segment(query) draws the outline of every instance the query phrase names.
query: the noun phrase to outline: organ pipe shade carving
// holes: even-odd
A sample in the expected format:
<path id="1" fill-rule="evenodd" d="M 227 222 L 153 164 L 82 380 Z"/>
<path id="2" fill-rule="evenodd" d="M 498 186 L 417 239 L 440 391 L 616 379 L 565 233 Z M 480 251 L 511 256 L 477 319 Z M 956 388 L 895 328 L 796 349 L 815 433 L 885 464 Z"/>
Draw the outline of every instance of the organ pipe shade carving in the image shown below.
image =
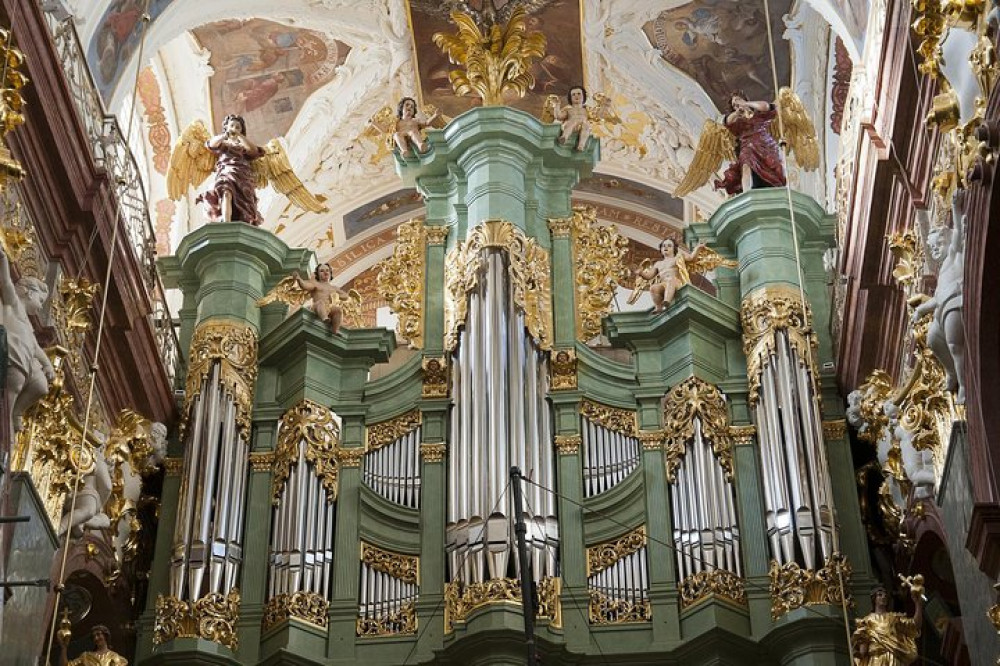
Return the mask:
<path id="1" fill-rule="evenodd" d="M 415 409 L 390 419 L 369 425 L 366 429 L 366 451 L 370 452 L 378 449 L 404 436 L 417 429 L 421 423 L 421 413 L 419 409 Z"/>
<path id="2" fill-rule="evenodd" d="M 386 421 L 374 424 L 368 427 L 362 479 L 365 485 L 390 502 L 416 509 L 420 504 L 420 486 L 421 480 L 420 465 L 421 415 L 420 410 L 413 410 Z"/>
<path id="3" fill-rule="evenodd" d="M 293 618 L 324 628 L 328 626 L 329 601 L 319 594 L 308 592 L 297 592 L 293 594 L 280 594 L 268 600 L 264 606 L 264 615 L 262 621 L 262 630 L 266 631 L 279 624 Z"/>
<path id="4" fill-rule="evenodd" d="M 172 596 L 160 595 L 156 600 L 153 642 L 158 645 L 166 643 L 176 638 L 191 637 L 198 637 L 221 644 L 234 651 L 238 649 L 238 636 L 236 628 L 238 622 L 241 599 L 239 589 L 233 588 L 227 594 L 211 593 L 195 601 L 187 602 Z"/>
<path id="5" fill-rule="evenodd" d="M 618 624 L 649 621 L 651 617 L 651 606 L 648 596 L 649 577 L 647 559 L 647 539 L 645 525 L 616 539 L 601 543 L 587 548 L 587 566 L 589 605 L 589 621 L 593 624 Z"/>
<path id="6" fill-rule="evenodd" d="M 274 455 L 272 485 L 272 502 L 277 505 L 292 468 L 300 459 L 300 448 L 304 448 L 304 458 L 311 466 L 315 475 L 320 479 L 326 494 L 326 502 L 332 502 L 336 499 L 338 490 L 340 432 L 336 417 L 331 410 L 310 400 L 304 400 L 285 412 L 279 425 L 277 446 Z"/>
<path id="7" fill-rule="evenodd" d="M 482 582 L 465 584 L 459 581 L 446 583 L 444 596 L 445 606 L 444 633 L 452 633 L 456 624 L 464 623 L 473 611 L 491 604 L 513 603 L 520 604 L 522 599 L 519 579 L 508 578 L 490 580 Z M 550 626 L 558 628 L 562 626 L 561 593 L 562 583 L 559 577 L 543 577 L 538 584 L 538 605 L 535 619 L 548 620 Z"/>
<path id="8" fill-rule="evenodd" d="M 552 347 L 553 331 L 551 292 L 550 261 L 548 252 L 508 221 L 488 220 L 470 231 L 464 243 L 457 245 L 448 253 L 445 263 L 445 350 L 454 351 L 458 344 L 459 328 L 465 325 L 468 312 L 468 293 L 477 288 L 484 270 L 488 248 L 503 249 L 508 257 L 508 269 L 513 301 L 524 316 L 526 327 L 540 349 L 549 351 Z"/>
<path id="9" fill-rule="evenodd" d="M 191 408 L 202 389 L 206 377 L 215 363 L 220 366 L 219 381 L 234 398 L 236 409 L 236 422 L 243 438 L 249 441 L 253 394 L 258 371 L 257 364 L 258 343 L 256 333 L 249 327 L 231 322 L 210 320 L 199 325 L 194 332 L 190 346 L 183 412 L 185 426 L 191 417 Z"/>
<path id="10" fill-rule="evenodd" d="M 397 317 L 397 333 L 414 349 L 423 349 L 425 298 L 425 281 L 427 234 L 423 218 L 415 218 L 399 225 L 397 229 L 397 239 L 392 256 L 379 263 L 376 281 L 379 294 L 388 304 Z"/>
<path id="11" fill-rule="evenodd" d="M 823 567 L 817 570 L 803 569 L 793 562 L 782 565 L 772 559 L 769 572 L 772 603 L 771 611 L 772 619 L 776 620 L 790 611 L 805 605 L 823 604 L 837 606 L 843 605 L 846 601 L 849 606 L 854 606 L 849 592 L 852 568 L 848 560 L 839 553 L 827 558 Z"/>
<path id="12" fill-rule="evenodd" d="M 419 558 L 384 550 L 368 543 L 362 542 L 361 551 L 359 615 L 357 621 L 357 635 L 362 637 L 383 636 L 416 633 L 417 625 L 415 606 L 419 591 Z"/>
<path id="13" fill-rule="evenodd" d="M 736 604 L 745 606 L 747 604 L 744 581 L 738 576 L 728 571 L 721 570 L 704 571 L 685 577 L 680 588 L 682 609 L 690 607 L 705 599 L 712 597 L 722 597 Z"/>
<path id="14" fill-rule="evenodd" d="M 607 406 L 585 399 L 581 404 L 580 410 L 582 417 L 581 429 L 584 454 L 583 459 L 584 497 L 591 497 L 607 491 L 624 481 L 638 466 L 641 455 L 641 447 L 637 432 L 636 412 Z"/>
<path id="15" fill-rule="evenodd" d="M 611 312 L 613 299 L 619 282 L 628 277 L 628 269 L 625 265 L 625 256 L 628 250 L 628 241 L 614 225 L 606 226 L 597 224 L 596 208 L 588 206 L 575 206 L 570 220 L 576 292 L 576 325 L 577 339 L 584 342 L 600 335 L 603 317 Z"/>
<path id="16" fill-rule="evenodd" d="M 605 405 L 586 399 L 581 402 L 580 409 L 581 415 L 588 420 L 602 426 L 607 429 L 629 436 L 636 436 L 638 432 L 636 415 L 635 411 Z"/>
<path id="17" fill-rule="evenodd" d="M 701 437 L 709 441 L 713 452 L 725 472 L 726 481 L 733 481 L 732 443 L 729 432 L 729 420 L 726 400 L 718 388 L 696 377 L 691 377 L 674 386 L 667 394 L 664 406 L 665 439 L 667 450 L 667 477 L 673 483 L 676 479 L 676 471 L 687 445 L 694 438 L 696 426 L 700 428 Z"/>

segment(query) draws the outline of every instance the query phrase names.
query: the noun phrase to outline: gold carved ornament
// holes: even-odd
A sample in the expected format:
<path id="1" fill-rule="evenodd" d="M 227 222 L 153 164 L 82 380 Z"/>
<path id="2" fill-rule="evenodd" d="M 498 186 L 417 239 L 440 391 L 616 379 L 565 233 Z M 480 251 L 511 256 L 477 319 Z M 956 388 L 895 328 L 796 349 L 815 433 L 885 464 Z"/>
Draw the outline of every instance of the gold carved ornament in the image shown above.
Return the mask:
<path id="1" fill-rule="evenodd" d="M 192 602 L 183 601 L 172 596 L 159 595 L 155 605 L 154 644 L 161 645 L 176 638 L 189 637 L 198 637 L 220 644 L 234 651 L 238 648 L 238 636 L 236 631 L 241 600 L 239 588 L 232 588 L 227 595 L 220 593 L 213 593 Z"/>
<path id="2" fill-rule="evenodd" d="M 818 343 L 808 324 L 811 316 L 807 305 L 804 311 L 800 291 L 792 286 L 769 286 L 754 291 L 744 298 L 741 307 L 741 319 L 743 331 L 743 350 L 747 360 L 750 406 L 758 403 L 763 368 L 776 351 L 778 330 L 785 330 L 789 344 L 797 354 L 799 364 L 809 368 L 812 380 L 815 384 L 817 377 L 813 354 Z"/>
<path id="3" fill-rule="evenodd" d="M 645 622 L 649 622 L 652 616 L 650 600 L 642 600 L 638 602 L 613 598 L 595 589 L 589 589 L 589 601 L 588 618 L 590 623 L 599 625 L 608 624 L 621 624 Z"/>
<path id="4" fill-rule="evenodd" d="M 275 451 L 257 451 L 249 453 L 249 463 L 250 469 L 254 472 L 272 472 L 275 459 Z"/>
<path id="5" fill-rule="evenodd" d="M 432 40 L 448 57 L 450 62 L 464 68 L 450 71 L 449 77 L 456 96 L 474 94 L 481 98 L 484 106 L 504 105 L 505 92 L 521 99 L 534 86 L 535 80 L 531 70 L 534 61 L 545 56 L 546 37 L 539 31 L 528 32 L 524 7 L 514 8 L 506 25 L 494 23 L 485 27 L 485 34 L 470 15 L 455 11 L 451 13 L 451 19 L 458 29 L 457 34 L 434 33 Z"/>
<path id="6" fill-rule="evenodd" d="M 104 454 L 112 482 L 111 492 L 106 502 L 103 510 L 109 518 L 113 527 L 117 525 L 121 517 L 131 509 L 134 513 L 134 508 L 125 496 L 125 464 L 128 464 L 134 473 L 144 476 L 154 472 L 157 466 L 150 462 L 156 452 L 153 443 L 152 422 L 133 410 L 123 409 L 119 413 L 104 448 Z"/>
<path id="7" fill-rule="evenodd" d="M 793 561 L 780 566 L 777 561 L 772 560 L 769 572 L 772 603 L 771 611 L 772 619 L 776 620 L 790 611 L 803 606 L 821 604 L 840 606 L 845 603 L 845 594 L 848 605 L 853 605 L 849 592 L 849 586 L 852 569 L 845 556 L 836 553 L 827 559 L 823 567 L 817 571 L 803 569 Z"/>
<path id="8" fill-rule="evenodd" d="M 713 451 L 729 482 L 733 481 L 733 446 L 729 431 L 729 417 L 725 398 L 718 388 L 696 377 L 692 376 L 679 383 L 668 392 L 664 403 L 665 445 L 666 454 L 665 459 L 667 479 L 671 482 L 676 482 L 676 472 L 689 444 L 695 436 L 695 421 L 700 422 L 702 436 L 710 442 Z"/>
<path id="9" fill-rule="evenodd" d="M 415 218 L 399 225 L 393 255 L 379 263 L 376 281 L 378 292 L 397 316 L 397 333 L 408 342 L 411 349 L 422 349 L 424 344 L 425 279 L 427 232 L 423 218 Z"/>
<path id="10" fill-rule="evenodd" d="M 575 349 L 571 348 L 553 350 L 550 356 L 550 362 L 549 366 L 551 390 L 572 390 L 578 388 L 577 369 L 577 357 Z"/>
<path id="11" fill-rule="evenodd" d="M 554 438 L 554 444 L 558 454 L 565 455 L 577 454 L 582 443 L 582 437 L 578 434 L 573 435 L 556 435 Z"/>
<path id="12" fill-rule="evenodd" d="M 414 601 L 405 603 L 397 609 L 380 616 L 371 618 L 359 617 L 356 622 L 356 635 L 364 638 L 373 637 L 405 635 L 413 635 L 417 633 L 417 618 Z"/>
<path id="13" fill-rule="evenodd" d="M 651 451 L 662 450 L 664 447 L 664 443 L 667 437 L 665 430 L 653 430 L 649 431 L 640 431 L 637 437 L 644 451 Z"/>
<path id="14" fill-rule="evenodd" d="M 365 451 L 369 452 L 377 450 L 416 430 L 421 425 L 422 417 L 419 409 L 414 409 L 388 420 L 372 424 L 366 427 L 366 440 Z"/>
<path id="15" fill-rule="evenodd" d="M 756 434 L 756 427 L 752 425 L 737 425 L 729 427 L 729 434 L 734 446 L 742 446 L 753 445 Z"/>
<path id="16" fill-rule="evenodd" d="M 265 632 L 281 623 L 293 618 L 324 628 L 328 626 L 329 601 L 317 593 L 301 591 L 290 594 L 279 594 L 267 601 L 263 609 L 262 628 Z"/>
<path id="17" fill-rule="evenodd" d="M 422 361 L 422 398 L 446 398 L 449 394 L 449 364 L 446 356 L 424 357 Z"/>
<path id="18" fill-rule="evenodd" d="M 445 583 L 444 599 L 445 603 L 444 632 L 451 633 L 457 623 L 464 623 L 473 611 L 484 606 L 492 604 L 513 603 L 520 604 L 522 599 L 520 580 L 515 578 L 502 578 L 467 584 L 459 581 Z M 539 605 L 535 618 L 550 620 L 550 626 L 556 627 L 561 626 L 561 580 L 557 578 L 545 577 L 538 584 Z"/>
<path id="19" fill-rule="evenodd" d="M 21 90 L 29 80 L 19 70 L 25 63 L 24 53 L 12 46 L 13 36 L 9 30 L 0 29 L 0 56 L 3 60 L 3 77 L 0 81 L 0 140 L 8 133 L 25 122 L 24 109 L 25 104 Z M 5 189 L 10 181 L 17 181 L 24 177 L 25 171 L 19 162 L 13 158 L 6 146 L 0 144 L 0 190 Z"/>
<path id="20" fill-rule="evenodd" d="M 340 462 L 339 458 L 340 432 L 332 411 L 321 405 L 309 400 L 304 400 L 285 412 L 279 425 L 278 441 L 274 454 L 272 485 L 272 503 L 276 505 L 280 502 L 281 492 L 290 475 L 292 466 L 298 463 L 300 445 L 305 445 L 305 460 L 313 466 L 313 471 L 322 483 L 328 504 L 337 499 Z"/>
<path id="21" fill-rule="evenodd" d="M 373 569 L 410 584 L 419 585 L 419 557 L 397 553 L 381 549 L 368 543 L 362 542 L 361 547 L 361 562 Z"/>
<path id="22" fill-rule="evenodd" d="M 705 599 L 715 596 L 722 597 L 734 603 L 745 606 L 747 603 L 743 579 L 729 571 L 720 569 L 699 572 L 685 578 L 681 584 L 681 609 L 690 607 Z"/>
<path id="23" fill-rule="evenodd" d="M 442 442 L 437 443 L 425 443 L 421 444 L 420 451 L 423 461 L 427 463 L 439 463 L 443 461 L 447 450 L 446 444 Z"/>
<path id="24" fill-rule="evenodd" d="M 576 322 L 577 338 L 584 342 L 601 334 L 603 317 L 611 312 L 612 304 L 619 282 L 628 277 L 628 269 L 623 263 L 628 250 L 628 239 L 622 236 L 615 225 L 606 226 L 597 224 L 596 208 L 578 206 L 573 209 L 571 234 L 573 251 L 576 303 Z"/>
<path id="25" fill-rule="evenodd" d="M 381 549 L 374 545 L 362 542 L 361 547 L 361 562 L 371 569 L 415 586 L 419 586 L 419 557 L 397 553 Z M 417 633 L 417 620 L 414 601 L 410 601 L 397 608 L 376 617 L 358 617 L 356 623 L 356 634 L 361 637 L 374 637 Z"/>
<path id="26" fill-rule="evenodd" d="M 618 538 L 591 546 L 587 548 L 587 578 L 593 576 L 612 566 L 620 560 L 638 551 L 647 545 L 647 538 L 646 529 L 644 525 Z"/>
<path id="27" fill-rule="evenodd" d="M 946 27 L 946 18 L 942 8 L 941 0 L 911 0 L 911 5 L 916 18 L 911 26 L 915 35 L 921 40 L 917 48 L 917 52 L 923 59 L 918 68 L 920 72 L 936 79 L 940 72 L 941 51 L 940 43 Z"/>
<path id="28" fill-rule="evenodd" d="M 605 428 L 629 437 L 637 437 L 638 429 L 637 419 L 635 411 L 614 407 L 595 402 L 585 398 L 580 405 L 580 413 L 584 418 Z"/>
<path id="29" fill-rule="evenodd" d="M 506 250 L 509 260 L 509 274 L 512 287 L 512 299 L 525 316 L 525 326 L 541 350 L 552 350 L 553 330 L 550 265 L 548 252 L 509 221 L 489 220 L 478 226 L 469 233 L 464 243 L 455 246 L 447 255 L 445 265 L 445 350 L 454 351 L 458 344 L 459 330 L 465 323 L 468 307 L 467 293 L 478 287 L 485 260 L 485 249 L 492 248 Z"/>
<path id="30" fill-rule="evenodd" d="M 365 447 L 353 447 L 349 448 L 339 448 L 337 454 L 342 468 L 359 468 L 365 453 Z"/>
<path id="31" fill-rule="evenodd" d="M 199 325 L 193 334 L 190 347 L 183 414 L 186 422 L 193 401 L 200 393 L 216 361 L 220 364 L 220 382 L 233 396 L 236 407 L 236 425 L 246 442 L 250 440 L 251 420 L 254 389 L 258 372 L 257 362 L 258 346 L 257 336 L 252 328 L 238 323 L 208 320 Z"/>
<path id="32" fill-rule="evenodd" d="M 73 279 L 63 277 L 59 282 L 58 289 L 61 299 L 61 323 L 66 336 L 66 341 L 72 352 L 81 353 L 85 335 L 91 328 L 90 312 L 94 299 L 99 292 L 101 286 L 82 277 Z"/>

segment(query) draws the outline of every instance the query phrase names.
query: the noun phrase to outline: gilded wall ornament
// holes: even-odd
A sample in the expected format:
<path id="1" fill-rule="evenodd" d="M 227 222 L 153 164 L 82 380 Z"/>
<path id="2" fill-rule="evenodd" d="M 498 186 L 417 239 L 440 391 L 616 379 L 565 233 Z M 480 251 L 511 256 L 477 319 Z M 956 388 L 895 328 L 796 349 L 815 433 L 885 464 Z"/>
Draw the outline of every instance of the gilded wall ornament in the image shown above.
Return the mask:
<path id="1" fill-rule="evenodd" d="M 578 388 L 577 371 L 577 357 L 575 349 L 570 348 L 552 350 L 549 367 L 551 390 L 572 390 Z"/>
<path id="2" fill-rule="evenodd" d="M 556 435 L 554 438 L 554 444 L 558 454 L 565 455 L 577 454 L 582 443 L 582 436 L 578 434 L 573 435 Z"/>
<path id="3" fill-rule="evenodd" d="M 397 609 L 380 616 L 371 618 L 359 617 L 356 622 L 356 635 L 363 638 L 404 635 L 413 635 L 417 633 L 417 617 L 414 602 L 408 602 Z"/>
<path id="4" fill-rule="evenodd" d="M 289 477 L 292 466 L 298 463 L 300 445 L 305 445 L 305 460 L 313 466 L 313 471 L 321 481 L 326 493 L 327 502 L 335 502 L 338 492 L 340 432 L 333 411 L 311 400 L 303 400 L 284 413 L 279 425 L 278 442 L 275 451 L 272 484 L 272 501 L 276 506 L 280 501 L 281 491 Z"/>
<path id="5" fill-rule="evenodd" d="M 572 218 L 572 239 L 576 301 L 576 321 L 577 339 L 585 342 L 601 334 L 603 317 L 611 312 L 613 300 L 619 283 L 628 277 L 629 270 L 623 262 L 628 251 L 628 239 L 622 236 L 615 225 L 599 225 L 596 216 L 596 208 L 589 207 L 574 207 Z"/>
<path id="6" fill-rule="evenodd" d="M 251 434 L 251 420 L 254 390 L 258 372 L 257 362 L 258 344 L 256 332 L 251 328 L 242 324 L 226 321 L 209 320 L 198 325 L 192 337 L 189 354 L 183 417 L 186 422 L 193 400 L 200 394 L 202 386 L 217 361 L 220 365 L 220 383 L 233 396 L 236 406 L 236 424 L 244 439 L 249 442 Z"/>
<path id="7" fill-rule="evenodd" d="M 643 525 L 620 537 L 587 548 L 587 574 L 588 578 L 597 574 L 612 566 L 620 560 L 646 546 L 647 542 L 647 537 L 645 525 Z"/>
<path id="8" fill-rule="evenodd" d="M 419 557 L 397 553 L 379 548 L 363 541 L 361 547 L 361 561 L 373 569 L 405 582 L 417 585 L 419 584 Z"/>
<path id="9" fill-rule="evenodd" d="M 460 326 L 464 326 L 468 307 L 468 292 L 478 287 L 487 248 L 505 249 L 509 259 L 509 272 L 513 302 L 525 316 L 525 326 L 541 350 L 552 350 L 553 332 L 550 265 L 548 252 L 511 223 L 499 220 L 487 220 L 469 232 L 464 243 L 457 245 L 447 255 L 445 265 L 445 350 L 454 351 L 458 344 Z"/>
<path id="10" fill-rule="evenodd" d="M 729 418 L 726 400 L 718 388 L 692 375 L 668 391 L 664 406 L 664 423 L 667 436 L 665 441 L 667 476 L 671 482 L 675 482 L 677 470 L 689 443 L 693 440 L 695 433 L 695 420 L 699 420 L 702 436 L 709 441 L 727 480 L 731 482 L 733 478 L 732 441 L 729 434 Z"/>
<path id="11" fill-rule="evenodd" d="M 411 349 L 422 349 L 424 344 L 425 279 L 427 232 L 423 218 L 415 218 L 399 225 L 393 255 L 378 264 L 377 285 L 378 293 L 389 305 L 398 318 L 397 329 L 399 336 L 408 341 Z"/>
<path id="12" fill-rule="evenodd" d="M 744 297 L 741 307 L 741 319 L 743 331 L 743 350 L 747 360 L 750 405 L 755 406 L 759 399 L 761 377 L 764 365 L 776 350 L 778 330 L 785 330 L 790 345 L 797 354 L 800 365 L 809 368 L 813 383 L 817 381 L 814 352 L 818 344 L 815 336 L 811 334 L 810 322 L 812 318 L 808 305 L 804 311 L 801 295 L 798 289 L 790 286 L 781 285 L 760 288 Z"/>
<path id="13" fill-rule="evenodd" d="M 369 452 L 377 450 L 393 442 L 415 430 L 421 425 L 422 417 L 419 409 L 414 409 L 385 421 L 371 424 L 366 427 L 366 440 L 365 451 Z"/>
<path id="14" fill-rule="evenodd" d="M 422 359 L 422 370 L 423 374 L 422 393 L 422 398 L 446 398 L 449 394 L 449 364 L 446 356 L 426 357 Z"/>
<path id="15" fill-rule="evenodd" d="M 803 569 L 793 561 L 780 566 L 777 561 L 772 560 L 769 572 L 772 603 L 771 614 L 775 621 L 790 611 L 805 605 L 823 604 L 841 606 L 845 601 L 845 593 L 847 605 L 854 605 L 850 597 L 849 588 L 852 569 L 846 558 L 837 553 L 827 559 L 823 567 L 817 571 Z"/>
<path id="16" fill-rule="evenodd" d="M 81 350 L 85 336 L 90 329 L 92 324 L 90 314 L 94 299 L 99 292 L 101 286 L 82 277 L 74 279 L 64 277 L 59 281 L 58 290 L 61 296 L 67 345 L 73 350 Z"/>
<path id="17" fill-rule="evenodd" d="M 300 591 L 292 594 L 280 594 L 268 600 L 263 607 L 262 630 L 265 632 L 281 623 L 293 618 L 324 628 L 328 626 L 329 601 L 317 593 Z"/>
<path id="18" fill-rule="evenodd" d="M 595 589 L 589 589 L 589 599 L 588 619 L 591 624 L 600 625 L 625 624 L 633 623 L 648 622 L 652 619 L 651 605 L 648 599 L 637 602 L 614 598 L 606 595 Z"/>
<path id="19" fill-rule="evenodd" d="M 443 461 L 447 450 L 446 444 L 442 442 L 443 443 L 427 443 L 421 444 L 420 451 L 424 462 L 429 463 L 439 463 Z"/>
<path id="20" fill-rule="evenodd" d="M 580 403 L 580 412 L 583 417 L 608 429 L 630 437 L 637 436 L 638 430 L 636 411 L 609 406 L 586 399 Z"/>
<path id="21" fill-rule="evenodd" d="M 681 609 L 687 608 L 705 599 L 715 596 L 720 596 L 734 603 L 745 606 L 747 602 L 745 594 L 744 580 L 733 573 L 722 569 L 716 569 L 696 573 L 685 578 L 681 584 Z"/>
<path id="22" fill-rule="evenodd" d="M 183 601 L 171 596 L 159 595 L 155 605 L 155 619 L 153 639 L 154 644 L 160 645 L 180 637 L 198 637 L 220 644 L 234 651 L 238 649 L 238 635 L 236 630 L 239 614 L 241 599 L 239 590 L 233 587 L 228 594 L 213 593 L 192 602 Z"/>

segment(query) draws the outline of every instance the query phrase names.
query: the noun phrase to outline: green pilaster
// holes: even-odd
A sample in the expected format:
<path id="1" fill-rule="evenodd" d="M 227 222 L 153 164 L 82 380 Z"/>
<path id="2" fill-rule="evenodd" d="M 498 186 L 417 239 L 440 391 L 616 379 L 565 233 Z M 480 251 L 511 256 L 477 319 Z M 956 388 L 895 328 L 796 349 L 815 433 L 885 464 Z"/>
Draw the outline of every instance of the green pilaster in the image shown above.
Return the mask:
<path id="1" fill-rule="evenodd" d="M 444 284 L 445 278 L 444 262 L 446 253 L 445 249 L 449 240 L 453 240 L 455 228 L 448 228 L 448 237 L 444 243 L 433 243 L 428 239 L 425 256 L 425 282 L 424 343 L 423 347 L 425 355 L 442 355 L 444 346 L 444 290 L 439 287 Z"/>
<path id="2" fill-rule="evenodd" d="M 572 241 L 568 227 L 564 231 L 560 229 L 560 223 L 556 222 L 552 231 L 551 248 L 552 291 L 555 347 L 560 348 L 573 347 L 576 336 L 575 273 L 572 250 Z"/>
<path id="3" fill-rule="evenodd" d="M 652 623 L 654 644 L 661 645 L 674 643 L 680 639 L 678 608 L 679 593 L 676 581 L 677 575 L 674 551 L 666 545 L 673 543 L 670 491 L 667 480 L 662 449 L 643 450 L 641 467 L 645 486 L 647 542 L 647 555 L 649 570 L 649 590 L 652 607 Z"/>
<path id="4" fill-rule="evenodd" d="M 138 642 L 136 652 L 138 662 L 149 656 L 153 649 L 153 629 L 155 621 L 155 603 L 158 595 L 169 595 L 169 572 L 172 543 L 178 503 L 181 478 L 178 471 L 174 472 L 172 464 L 164 478 L 160 502 L 159 518 L 145 609 L 140 619 L 137 631 Z"/>
<path id="5" fill-rule="evenodd" d="M 757 454 L 756 438 L 750 435 L 734 442 L 735 496 L 741 534 L 741 548 L 746 586 L 745 590 L 754 634 L 759 635 L 771 627 L 770 613 L 771 603 L 769 591 L 769 576 L 770 556 L 764 516 L 766 512 L 759 470 L 760 464 Z"/>

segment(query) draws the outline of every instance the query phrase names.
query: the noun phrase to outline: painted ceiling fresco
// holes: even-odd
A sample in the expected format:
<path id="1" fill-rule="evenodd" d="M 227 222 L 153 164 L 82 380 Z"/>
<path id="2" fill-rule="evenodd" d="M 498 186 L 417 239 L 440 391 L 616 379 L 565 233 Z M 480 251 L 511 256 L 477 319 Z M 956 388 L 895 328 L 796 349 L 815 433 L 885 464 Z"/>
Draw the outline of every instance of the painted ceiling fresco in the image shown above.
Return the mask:
<path id="1" fill-rule="evenodd" d="M 211 54 L 209 63 L 214 71 L 210 81 L 214 127 L 219 128 L 226 114 L 235 113 L 244 117 L 249 135 L 262 139 L 286 133 L 310 94 L 330 81 L 350 51 L 350 46 L 316 31 L 293 28 L 261 19 L 231 20 L 207 24 L 192 31 L 196 39 Z"/>
<path id="2" fill-rule="evenodd" d="M 775 97 L 768 45 L 764 3 L 744 0 L 697 0 L 662 12 L 656 18 L 643 26 L 644 33 L 665 60 L 699 82 L 720 110 L 728 109 L 728 97 L 734 90 L 743 90 L 751 100 L 771 100 Z M 769 0 L 772 32 L 775 42 L 775 55 L 778 85 L 788 85 L 790 73 L 788 42 L 781 38 L 785 29 L 781 17 L 790 10 L 791 0 Z"/>
<path id="3" fill-rule="evenodd" d="M 583 80 L 583 60 L 581 40 L 581 0 L 528 0 L 522 3 L 527 11 L 527 28 L 529 32 L 540 31 L 547 37 L 546 55 L 532 67 L 532 72 L 535 78 L 535 87 L 522 100 L 510 100 L 510 105 L 537 115 L 541 113 L 545 97 L 551 93 L 564 97 L 572 85 Z M 449 19 L 450 10 L 466 4 L 474 11 L 500 15 L 511 7 L 507 0 L 481 0 L 462 3 L 451 0 L 409 0 L 410 20 L 417 52 L 417 67 L 419 76 L 421 104 L 432 104 L 445 114 L 454 117 L 478 104 L 478 98 L 460 97 L 454 95 L 448 73 L 455 67 L 433 42 L 433 34 L 440 32 L 452 34 L 457 30 Z"/>
<path id="4" fill-rule="evenodd" d="M 99 22 L 99 26 L 90 42 L 87 58 L 96 83 L 104 99 L 108 101 L 123 74 L 123 70 L 139 44 L 142 24 L 141 18 L 146 0 L 114 0 L 105 12 Z M 151 21 L 155 20 L 174 0 L 151 0 L 149 10 Z"/>

